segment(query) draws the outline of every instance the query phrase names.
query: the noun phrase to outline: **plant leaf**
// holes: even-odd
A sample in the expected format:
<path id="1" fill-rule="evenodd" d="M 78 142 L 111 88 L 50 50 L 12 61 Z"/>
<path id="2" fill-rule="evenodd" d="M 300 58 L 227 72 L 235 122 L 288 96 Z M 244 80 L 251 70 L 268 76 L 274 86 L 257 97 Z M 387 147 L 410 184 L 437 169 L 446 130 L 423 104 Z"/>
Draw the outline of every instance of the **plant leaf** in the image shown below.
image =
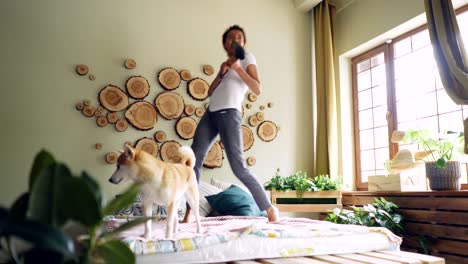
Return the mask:
<path id="1" fill-rule="evenodd" d="M 43 169 L 45 169 L 55 162 L 54 158 L 49 152 L 45 150 L 41 150 L 35 157 L 33 163 L 30 173 L 29 182 L 29 192 L 33 191 L 32 190 L 32 187 L 34 184 L 37 178 L 40 174 Z"/>
<path id="2" fill-rule="evenodd" d="M 92 177 L 86 172 L 84 170 L 81 174 L 81 177 L 84 181 L 90 188 L 95 197 L 96 200 L 101 207 L 103 206 L 103 202 L 102 193 L 99 183 Z"/>
<path id="3" fill-rule="evenodd" d="M 114 214 L 118 211 L 122 209 L 127 207 L 132 204 L 139 193 L 141 188 L 141 184 L 134 184 L 128 188 L 123 194 L 119 195 L 110 202 L 103 210 L 103 215 L 107 215 Z"/>
<path id="4" fill-rule="evenodd" d="M 10 209 L 9 217 L 14 220 L 17 221 L 22 221 L 26 218 L 26 214 L 28 209 L 29 197 L 29 193 L 25 192 L 27 193 L 24 193 L 19 197 L 17 199 L 13 204 Z"/>
<path id="5" fill-rule="evenodd" d="M 111 240 L 98 246 L 97 249 L 98 254 L 102 257 L 105 263 L 122 263 L 131 264 L 137 262 L 134 254 L 124 242 L 117 240 Z"/>
<path id="6" fill-rule="evenodd" d="M 30 194 L 29 206 L 27 214 L 31 219 L 40 221 L 40 222 L 57 226 L 61 226 L 66 220 L 65 216 L 63 212 L 62 204 L 65 204 L 69 197 L 65 190 L 65 179 L 72 177 L 70 171 L 66 165 L 59 163 L 54 163 L 42 171 L 36 179 Z M 67 206 L 71 206 L 71 204 L 67 204 Z"/>
<path id="7" fill-rule="evenodd" d="M 63 182 L 65 183 L 63 187 L 68 195 L 67 199 L 61 201 L 59 206 L 62 208 L 66 217 L 77 221 L 88 227 L 92 227 L 97 225 L 102 222 L 101 206 L 95 195 L 94 191 L 87 181 L 82 178 L 74 177 L 69 177 Z"/>

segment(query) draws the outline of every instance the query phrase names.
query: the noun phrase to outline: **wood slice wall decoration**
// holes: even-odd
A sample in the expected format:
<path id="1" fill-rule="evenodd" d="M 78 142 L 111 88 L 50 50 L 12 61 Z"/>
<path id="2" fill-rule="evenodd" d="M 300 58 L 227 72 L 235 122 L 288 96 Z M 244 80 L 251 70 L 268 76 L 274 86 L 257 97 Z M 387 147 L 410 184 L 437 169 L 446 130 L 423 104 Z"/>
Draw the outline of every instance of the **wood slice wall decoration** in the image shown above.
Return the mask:
<path id="1" fill-rule="evenodd" d="M 197 125 L 197 123 L 193 118 L 189 117 L 182 117 L 177 121 L 176 126 L 176 131 L 179 137 L 186 140 L 191 139 L 194 137 L 195 132 Z"/>
<path id="2" fill-rule="evenodd" d="M 184 101 L 182 97 L 178 93 L 174 92 L 161 92 L 156 98 L 154 103 L 158 111 L 162 117 L 168 120 L 176 119 L 180 117 L 184 110 Z"/>
<path id="3" fill-rule="evenodd" d="M 158 146 L 156 142 L 152 139 L 148 138 L 145 137 L 140 139 L 136 142 L 135 147 L 136 149 L 140 149 L 156 157 L 158 156 Z"/>
<path id="4" fill-rule="evenodd" d="M 105 161 L 110 164 L 112 164 L 116 162 L 117 160 L 117 154 L 113 152 L 110 152 L 105 155 Z"/>
<path id="5" fill-rule="evenodd" d="M 183 69 L 179 72 L 171 67 L 165 67 L 157 73 L 157 80 L 164 90 L 158 94 L 153 102 L 143 101 L 148 95 L 151 89 L 148 79 L 140 75 L 130 76 L 125 83 L 126 90 L 110 84 L 99 91 L 98 96 L 99 106 L 94 107 L 88 98 L 74 106 L 86 117 L 94 117 L 98 126 L 103 127 L 113 123 L 115 128 L 119 132 L 127 131 L 129 123 L 139 130 L 149 130 L 154 128 L 158 120 L 157 113 L 167 120 L 177 119 L 174 128 L 177 135 L 182 139 L 188 140 L 193 138 L 198 122 L 190 116 L 194 115 L 201 118 L 209 106 L 209 102 L 205 101 L 208 97 L 209 83 L 205 80 L 199 77 L 194 78 L 189 70 Z M 158 143 L 161 143 L 160 158 L 165 161 L 177 162 L 181 159 L 178 150 L 181 144 L 173 140 L 167 141 L 166 131 L 158 130 L 152 136 L 142 138 L 135 143 L 136 147 L 158 157 Z M 253 113 L 247 110 L 250 115 L 244 122 L 253 127 L 257 127 L 257 137 L 266 142 L 272 141 L 278 135 L 279 127 L 271 121 L 263 121 L 265 116 L 263 112 Z M 209 168 L 218 168 L 222 166 L 223 157 L 222 144 L 219 140 L 212 147 L 203 166 Z M 246 125 L 242 125 L 243 152 L 250 150 L 254 143 L 254 132 Z M 183 96 L 173 90 L 179 87 L 182 80 L 187 82 L 187 94 L 200 104 L 185 104 Z M 245 109 L 253 109 L 253 103 L 258 101 L 257 95 L 251 92 L 246 97 L 247 101 L 242 106 L 242 117 L 244 117 Z M 76 66 L 76 72 L 81 75 L 89 74 L 89 68 L 83 64 Z M 131 59 L 127 59 L 124 64 L 125 68 L 132 69 L 136 67 L 136 62 Z M 214 70 L 211 65 L 205 64 L 202 71 L 207 75 L 213 74 Z M 108 163 L 115 162 L 116 157 L 115 153 L 110 152 L 105 156 Z M 250 167 L 255 164 L 255 158 L 251 156 L 246 160 Z M 95 74 L 90 74 L 89 79 L 95 79 Z M 273 107 L 273 102 L 267 102 L 268 107 Z M 261 104 L 260 109 L 264 110 L 267 106 Z M 96 145 L 97 150 L 103 145 Z"/>
<path id="6" fill-rule="evenodd" d="M 165 132 L 161 130 L 160 130 L 158 131 L 154 134 L 154 136 L 155 140 L 159 143 L 165 142 L 167 137 Z"/>
<path id="7" fill-rule="evenodd" d="M 149 94 L 150 88 L 149 82 L 144 77 L 140 76 L 134 76 L 129 78 L 126 82 L 126 88 L 129 95 L 131 97 L 135 99 L 140 99 L 144 98 Z"/>
<path id="8" fill-rule="evenodd" d="M 242 125 L 243 146 L 243 150 L 244 152 L 248 150 L 253 146 L 254 142 L 254 135 L 251 129 L 244 125 Z"/>
<path id="9" fill-rule="evenodd" d="M 210 169 L 223 167 L 222 166 L 223 160 L 224 158 L 222 149 L 220 146 L 219 142 L 215 142 L 209 151 L 206 158 L 205 159 L 203 166 Z"/>
<path id="10" fill-rule="evenodd" d="M 130 123 L 136 128 L 140 130 L 148 130 L 153 128 L 157 120 L 157 116 L 156 111 L 152 104 L 145 101 L 137 101 L 130 106 L 125 113 L 125 116 Z"/>
<path id="11" fill-rule="evenodd" d="M 166 162 L 178 163 L 181 159 L 181 158 L 180 154 L 178 150 L 181 145 L 181 144 L 176 141 L 172 140 L 168 140 L 170 141 L 166 141 L 161 145 L 160 154 L 161 159 Z"/>
<path id="12" fill-rule="evenodd" d="M 277 128 L 276 124 L 271 121 L 264 121 L 258 126 L 257 131 L 257 133 L 260 139 L 267 142 L 272 141 L 276 136 L 278 131 Z"/>
<path id="13" fill-rule="evenodd" d="M 129 99 L 126 93 L 123 92 L 119 87 L 112 85 L 108 85 L 99 92 L 99 96 L 98 96 L 100 104 L 105 108 L 110 111 L 115 112 L 120 111 L 128 107 L 129 103 Z"/>
<path id="14" fill-rule="evenodd" d="M 165 68 L 159 72 L 158 76 L 158 80 L 160 84 L 164 89 L 169 90 L 173 90 L 179 87 L 180 83 L 181 83 L 181 79 L 179 74 L 175 69 L 168 67 L 169 68 Z"/>
<path id="15" fill-rule="evenodd" d="M 201 101 L 205 100 L 208 96 L 209 84 L 204 80 L 200 78 L 195 78 L 190 81 L 189 81 L 187 86 L 188 88 L 188 93 L 192 98 L 196 100 Z"/>

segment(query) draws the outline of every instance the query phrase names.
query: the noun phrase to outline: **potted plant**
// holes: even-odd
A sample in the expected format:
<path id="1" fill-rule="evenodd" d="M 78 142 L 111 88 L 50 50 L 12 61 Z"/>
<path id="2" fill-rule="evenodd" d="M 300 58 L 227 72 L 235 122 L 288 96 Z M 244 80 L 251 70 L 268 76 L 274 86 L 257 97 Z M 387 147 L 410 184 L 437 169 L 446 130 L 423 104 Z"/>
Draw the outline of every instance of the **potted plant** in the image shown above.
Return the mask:
<path id="1" fill-rule="evenodd" d="M 421 155 L 425 161 L 426 175 L 429 180 L 429 183 L 431 190 L 459 190 L 460 188 L 461 166 L 460 161 L 456 159 L 463 153 L 464 139 L 464 134 L 461 132 L 448 131 L 439 135 L 433 135 L 427 129 L 415 130 L 411 129 L 405 132 L 404 143 L 416 143 L 422 147 L 424 155 Z"/>

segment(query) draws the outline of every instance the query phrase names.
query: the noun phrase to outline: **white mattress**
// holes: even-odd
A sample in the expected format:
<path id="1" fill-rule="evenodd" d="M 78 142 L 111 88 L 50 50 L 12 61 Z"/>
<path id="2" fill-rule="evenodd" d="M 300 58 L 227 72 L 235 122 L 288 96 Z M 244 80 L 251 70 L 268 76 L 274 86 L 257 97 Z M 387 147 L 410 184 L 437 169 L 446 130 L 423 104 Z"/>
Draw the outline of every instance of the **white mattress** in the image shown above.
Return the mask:
<path id="1" fill-rule="evenodd" d="M 361 226 L 332 224 L 328 222 L 299 218 L 282 217 L 279 223 L 267 223 L 266 218 L 258 217 L 226 217 L 204 218 L 202 222 L 203 229 L 202 234 L 196 234 L 194 224 L 181 225 L 180 231 L 173 240 L 166 240 L 162 237 L 164 233 L 165 222 L 157 222 L 152 224 L 157 228 L 155 236 L 152 240 L 145 240 L 139 236 L 143 231 L 143 227 L 124 234 L 122 238 L 137 255 L 137 263 L 210 263 L 261 258 L 269 258 L 346 253 L 355 253 L 380 250 L 398 250 L 402 240 L 384 228 L 370 228 Z M 169 253 L 160 252 L 174 251 Z"/>

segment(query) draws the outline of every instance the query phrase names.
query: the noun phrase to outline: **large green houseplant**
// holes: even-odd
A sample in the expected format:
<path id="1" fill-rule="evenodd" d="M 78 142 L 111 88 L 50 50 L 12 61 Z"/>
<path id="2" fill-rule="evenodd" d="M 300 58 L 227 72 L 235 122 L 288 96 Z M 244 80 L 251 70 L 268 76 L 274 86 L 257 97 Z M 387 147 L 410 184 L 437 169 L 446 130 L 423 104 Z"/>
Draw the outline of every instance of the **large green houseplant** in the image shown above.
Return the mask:
<path id="1" fill-rule="evenodd" d="M 55 161 L 54 157 L 47 151 L 41 151 L 36 156 L 30 174 L 28 190 L 17 199 L 10 208 L 0 208 L 0 253 L 8 259 L 0 259 L 9 263 L 135 263 L 135 256 L 125 243 L 112 239 L 115 235 L 122 231 L 142 223 L 147 219 L 143 218 L 128 223 L 110 232 L 106 232 L 103 227 L 104 217 L 130 205 L 140 191 L 140 186 L 134 184 L 126 191 L 105 205 L 101 189 L 97 182 L 84 171 L 78 176 L 73 175 L 65 164 Z M 17 237 L 26 242 L 27 247 L 19 247 L 25 243 L 17 244 Z"/>
<path id="2" fill-rule="evenodd" d="M 423 148 L 426 171 L 426 175 L 429 180 L 431 190 L 445 190 L 460 189 L 460 185 L 459 180 L 461 176 L 461 168 L 460 161 L 457 159 L 463 154 L 464 138 L 464 134 L 460 132 L 447 131 L 446 133 L 436 135 L 432 134 L 426 129 L 416 130 L 410 129 L 405 132 L 404 143 L 416 143 Z"/>

